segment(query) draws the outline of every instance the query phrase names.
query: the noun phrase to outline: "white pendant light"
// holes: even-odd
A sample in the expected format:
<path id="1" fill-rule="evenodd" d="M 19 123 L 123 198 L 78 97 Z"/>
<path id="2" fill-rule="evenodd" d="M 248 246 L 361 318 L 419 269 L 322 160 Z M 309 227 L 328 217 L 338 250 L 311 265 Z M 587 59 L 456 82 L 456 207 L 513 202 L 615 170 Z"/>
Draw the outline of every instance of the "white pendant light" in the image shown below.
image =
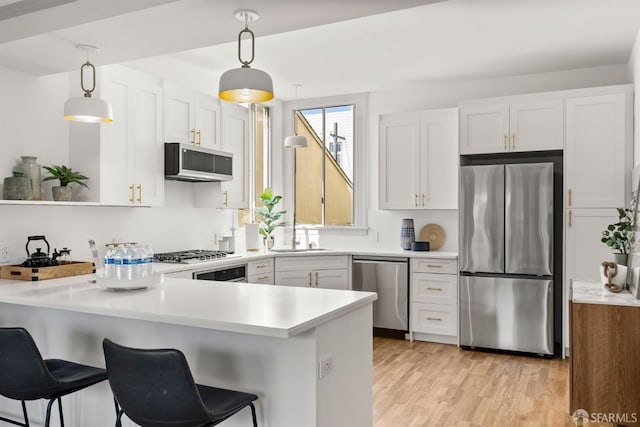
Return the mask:
<path id="1" fill-rule="evenodd" d="M 222 74 L 219 83 L 219 97 L 224 100 L 239 103 L 257 103 L 269 101 L 274 98 L 273 89 L 273 85 L 271 77 L 264 71 L 249 67 L 255 56 L 255 38 L 254 34 L 248 27 L 248 22 L 257 20 L 259 16 L 257 12 L 249 10 L 239 10 L 234 13 L 237 19 L 245 22 L 245 28 L 238 34 L 238 58 L 242 65 L 241 68 L 229 70 Z M 251 38 L 251 58 L 247 61 L 242 59 L 241 49 L 242 33 L 248 33 Z"/>
<path id="2" fill-rule="evenodd" d="M 308 146 L 306 137 L 297 135 L 296 126 L 295 122 L 297 113 L 294 112 L 294 135 L 287 136 L 284 141 L 284 147 L 289 148 L 304 148 Z M 294 84 L 295 94 L 295 99 L 297 99 L 298 92 L 298 88 L 302 86 L 301 84 Z"/>
<path id="3" fill-rule="evenodd" d="M 113 114 L 111 106 L 105 101 L 101 99 L 91 97 L 96 85 L 96 74 L 94 65 L 89 62 L 89 52 L 97 52 L 97 47 L 86 45 L 77 45 L 78 49 L 85 51 L 87 55 L 87 61 L 81 66 L 80 73 L 80 77 L 81 87 L 84 92 L 84 96 L 71 98 L 67 100 L 64 106 L 64 117 L 66 120 L 91 123 L 98 123 L 102 122 L 109 123 L 113 121 Z M 89 89 L 84 86 L 84 72 L 85 68 L 90 69 L 92 73 L 92 87 Z"/>

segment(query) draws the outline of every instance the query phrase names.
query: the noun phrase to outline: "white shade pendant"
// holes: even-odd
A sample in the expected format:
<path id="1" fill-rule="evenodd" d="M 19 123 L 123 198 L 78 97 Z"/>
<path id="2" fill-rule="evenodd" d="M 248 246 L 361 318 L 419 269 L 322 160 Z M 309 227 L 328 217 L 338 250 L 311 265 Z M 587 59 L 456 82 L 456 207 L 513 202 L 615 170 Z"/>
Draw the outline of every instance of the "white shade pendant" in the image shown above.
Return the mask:
<path id="1" fill-rule="evenodd" d="M 267 73 L 261 70 L 249 67 L 255 56 L 255 38 L 254 34 L 248 27 L 248 21 L 258 19 L 258 15 L 255 11 L 241 10 L 235 13 L 236 18 L 245 21 L 245 28 L 238 34 L 238 58 L 242 65 L 241 68 L 229 70 L 222 74 L 219 83 L 219 97 L 224 100 L 239 103 L 257 103 L 269 101 L 274 98 L 272 79 Z M 251 36 L 251 55 L 250 59 L 246 61 L 242 59 L 241 46 L 242 36 L 245 32 Z"/>
<path id="2" fill-rule="evenodd" d="M 113 121 L 113 114 L 111 106 L 105 101 L 101 99 L 91 97 L 96 85 L 96 73 L 94 65 L 89 62 L 88 57 L 87 60 L 81 67 L 80 72 L 80 77 L 81 87 L 84 92 L 84 96 L 71 98 L 65 102 L 64 109 L 64 119 L 72 121 L 92 123 L 97 123 L 102 122 L 109 123 Z M 84 74 L 85 68 L 91 70 L 92 74 L 92 88 L 86 88 L 84 84 Z M 91 50 L 98 50 L 95 47 L 86 45 L 79 45 L 78 48 L 83 50 L 88 53 Z"/>
<path id="3" fill-rule="evenodd" d="M 293 136 L 287 136 L 284 141 L 284 147 L 291 148 L 302 148 L 307 147 L 307 140 L 305 136 L 291 135 Z"/>

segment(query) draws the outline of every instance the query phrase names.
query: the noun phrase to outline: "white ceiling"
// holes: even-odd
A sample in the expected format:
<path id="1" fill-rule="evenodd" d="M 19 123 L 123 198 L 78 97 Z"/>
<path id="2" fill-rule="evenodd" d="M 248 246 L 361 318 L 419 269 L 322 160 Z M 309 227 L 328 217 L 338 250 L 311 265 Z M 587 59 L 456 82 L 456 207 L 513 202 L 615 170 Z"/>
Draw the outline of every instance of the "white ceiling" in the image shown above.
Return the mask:
<path id="1" fill-rule="evenodd" d="M 301 83 L 300 98 L 411 87 L 428 83 L 555 71 L 604 65 L 627 63 L 640 23 L 640 0 L 451 0 L 440 2 L 429 0 L 173 0 L 114 0 L 110 2 L 79 0 L 59 8 L 113 3 L 118 12 L 92 21 L 86 13 L 73 15 L 73 24 L 60 23 L 63 19 L 48 19 L 58 8 L 0 22 L 0 64 L 36 74 L 44 74 L 77 69 L 82 56 L 72 47 L 78 42 L 98 45 L 102 52 L 92 61 L 101 64 L 148 58 L 132 64 L 160 72 L 167 66 L 195 68 L 214 83 L 223 71 L 238 66 L 236 38 L 243 25 L 233 18 L 233 11 L 240 7 L 256 8 L 261 18 L 250 26 L 256 34 L 256 59 L 252 65 L 266 71 L 273 77 L 276 94 L 279 99 L 293 99 L 293 83 Z M 5 25 L 21 18 L 30 30 L 18 25 L 11 32 Z"/>

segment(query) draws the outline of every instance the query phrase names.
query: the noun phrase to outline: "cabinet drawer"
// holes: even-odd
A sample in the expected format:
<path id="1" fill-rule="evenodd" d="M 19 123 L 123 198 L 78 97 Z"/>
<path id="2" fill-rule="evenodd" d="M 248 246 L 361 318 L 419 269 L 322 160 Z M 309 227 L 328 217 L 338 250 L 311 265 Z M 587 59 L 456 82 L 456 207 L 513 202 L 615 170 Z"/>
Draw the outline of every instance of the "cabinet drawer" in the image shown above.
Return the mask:
<path id="1" fill-rule="evenodd" d="M 346 256 L 306 256 L 284 257 L 277 257 L 275 261 L 276 271 L 304 271 L 334 269 L 348 269 L 349 257 L 345 255 Z"/>
<path id="2" fill-rule="evenodd" d="M 256 273 L 258 274 L 248 276 L 248 282 L 254 284 L 266 284 L 273 285 L 274 283 L 274 275 L 271 271 L 266 273 Z"/>
<path id="3" fill-rule="evenodd" d="M 417 332 L 457 336 L 457 311 L 455 305 L 447 305 L 420 303 L 411 303 L 411 311 L 412 331 Z"/>
<path id="4" fill-rule="evenodd" d="M 411 258 L 411 271 L 415 273 L 432 273 L 453 274 L 457 274 L 457 260 L 453 259 L 433 259 L 425 258 L 423 259 Z"/>
<path id="5" fill-rule="evenodd" d="M 247 273 L 249 277 L 260 274 L 273 272 L 273 258 L 264 259 L 255 261 L 248 262 Z"/>
<path id="6" fill-rule="evenodd" d="M 411 302 L 417 302 L 447 304 L 457 304 L 457 276 L 440 274 L 426 273 L 413 273 L 411 277 Z"/>

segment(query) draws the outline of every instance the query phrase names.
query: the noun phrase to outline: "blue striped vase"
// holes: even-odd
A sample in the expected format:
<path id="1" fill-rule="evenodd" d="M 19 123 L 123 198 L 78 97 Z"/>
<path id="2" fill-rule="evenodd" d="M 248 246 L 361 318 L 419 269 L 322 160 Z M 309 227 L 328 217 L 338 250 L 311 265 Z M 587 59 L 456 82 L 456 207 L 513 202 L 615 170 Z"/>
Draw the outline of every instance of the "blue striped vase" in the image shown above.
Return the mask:
<path id="1" fill-rule="evenodd" d="M 402 249 L 407 250 L 411 250 L 411 244 L 415 239 L 415 233 L 413 219 L 411 218 L 406 218 L 402 220 L 400 236 L 401 244 Z"/>

